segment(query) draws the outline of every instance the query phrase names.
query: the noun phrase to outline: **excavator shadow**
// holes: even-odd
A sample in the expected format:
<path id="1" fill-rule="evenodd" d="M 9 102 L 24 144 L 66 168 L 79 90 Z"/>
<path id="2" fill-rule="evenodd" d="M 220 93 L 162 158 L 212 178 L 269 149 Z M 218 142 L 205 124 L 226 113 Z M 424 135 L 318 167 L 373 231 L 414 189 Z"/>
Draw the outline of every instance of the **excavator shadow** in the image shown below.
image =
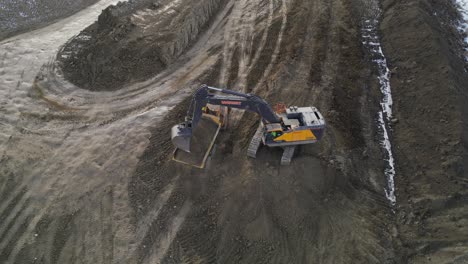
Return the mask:
<path id="1" fill-rule="evenodd" d="M 203 115 L 197 127 L 193 131 L 190 149 L 192 152 L 186 152 L 178 148 L 176 148 L 173 154 L 173 160 L 177 162 L 197 168 L 201 169 L 205 168 L 207 161 L 210 156 L 217 137 L 221 128 L 221 123 L 214 116 L 208 115 Z"/>

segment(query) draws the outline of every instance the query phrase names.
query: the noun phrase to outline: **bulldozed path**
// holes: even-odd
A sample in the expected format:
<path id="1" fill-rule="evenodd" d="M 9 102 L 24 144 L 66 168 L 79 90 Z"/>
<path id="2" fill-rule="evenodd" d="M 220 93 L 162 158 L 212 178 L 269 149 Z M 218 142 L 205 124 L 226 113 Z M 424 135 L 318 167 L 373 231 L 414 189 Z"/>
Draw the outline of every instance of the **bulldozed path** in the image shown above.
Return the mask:
<path id="1" fill-rule="evenodd" d="M 395 209 L 387 199 L 386 154 L 380 143 L 382 136 L 377 121 L 382 95 L 372 51 L 363 46 L 363 31 L 367 17 L 374 17 L 379 3 L 375 0 L 226 0 L 174 1 L 164 0 L 158 8 L 177 17 L 196 5 L 202 17 L 172 25 L 179 33 L 166 47 L 185 48 L 181 56 L 166 55 L 168 63 L 154 76 L 143 81 L 121 84 L 119 88 L 96 91 L 78 88 L 64 78 L 64 69 L 55 60 L 73 54 L 72 43 L 85 43 L 94 36 L 87 31 L 68 41 L 97 17 L 96 10 L 114 2 L 103 1 L 59 23 L 0 42 L 2 48 L 0 94 L 3 114 L 0 119 L 0 262 L 5 263 L 400 263 L 406 260 L 398 232 Z M 321 143 L 301 147 L 289 167 L 280 166 L 281 150 L 260 148 L 256 159 L 247 158 L 246 152 L 251 137 L 257 128 L 259 118 L 253 114 L 234 111 L 229 129 L 221 131 L 207 169 L 199 170 L 171 162 L 170 128 L 183 120 L 192 90 L 202 83 L 260 95 L 271 103 L 283 102 L 289 105 L 314 105 L 323 113 L 328 123 L 326 135 Z M 157 9 L 143 11 L 131 16 L 141 28 L 158 22 L 159 15 L 147 20 L 144 14 L 159 14 Z"/>

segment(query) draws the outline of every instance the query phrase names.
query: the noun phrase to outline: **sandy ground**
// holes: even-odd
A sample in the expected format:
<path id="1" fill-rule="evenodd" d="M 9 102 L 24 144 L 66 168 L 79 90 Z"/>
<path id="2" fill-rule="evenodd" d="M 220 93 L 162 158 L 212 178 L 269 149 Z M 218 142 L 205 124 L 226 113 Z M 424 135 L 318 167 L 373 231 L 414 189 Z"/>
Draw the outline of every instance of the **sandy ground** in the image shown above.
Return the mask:
<path id="1" fill-rule="evenodd" d="M 462 94 L 466 83 L 459 34 L 455 31 L 444 39 L 453 43 L 445 46 L 437 42 L 419 48 L 409 35 L 425 36 L 418 23 L 397 22 L 413 16 L 400 12 L 403 2 L 386 0 L 381 7 L 374 0 L 238 0 L 162 1 L 121 13 L 116 20 L 108 11 L 94 24 L 102 9 L 117 1 L 103 0 L 93 6 L 47 27 L 0 42 L 3 51 L 0 72 L 0 152 L 0 263 L 412 263 L 464 261 L 467 243 L 463 238 L 466 200 L 461 183 L 466 180 L 465 162 L 446 174 L 458 173 L 457 182 L 439 179 L 440 185 L 432 186 L 423 183 L 436 182 L 441 171 L 418 154 L 423 143 L 406 120 L 422 120 L 416 126 L 428 126 L 428 121 L 408 110 L 415 97 L 404 94 L 408 86 L 400 84 L 407 74 L 424 77 L 432 75 L 434 69 L 418 65 L 433 65 L 419 49 L 446 47 L 443 53 L 453 72 L 431 82 L 440 90 L 444 81 L 453 84 L 447 99 Z M 231 126 L 220 134 L 207 170 L 199 170 L 171 162 L 170 126 L 182 121 L 193 89 L 202 83 L 260 95 L 270 102 L 319 107 L 328 122 L 327 133 L 321 143 L 302 147 L 290 167 L 279 166 L 281 150 L 261 148 L 255 161 L 246 157 L 247 147 L 260 119 L 253 114 L 237 112 L 230 121 Z M 382 100 L 381 64 L 363 30 L 368 26 L 377 33 L 380 23 L 377 19 L 382 19 L 382 43 L 391 71 L 396 120 L 382 119 L 391 139 L 389 149 L 382 147 L 384 135 L 378 121 Z M 461 138 L 454 151 L 438 147 L 446 159 L 463 158 L 466 144 L 462 128 L 464 123 L 459 122 L 450 132 L 436 131 L 451 138 Z M 125 60 L 137 60 L 147 53 L 165 63 L 155 71 L 135 72 Z M 388 149 L 395 152 L 396 179 L 396 206 L 389 199 Z M 107 74 L 101 76 L 101 89 L 92 89 L 98 76 L 109 69 L 132 78 L 115 79 L 115 87 L 102 87 Z M 461 101 L 441 113 L 455 116 L 443 119 L 457 124 L 465 110 Z M 432 1 L 421 1 L 424 8 L 415 8 L 414 18 L 423 10 L 449 10 L 447 6 L 436 6 Z M 392 30 L 408 27 L 408 41 L 397 40 Z M 432 91 L 424 89 L 426 82 L 422 81 L 416 85 L 425 101 Z M 448 214 L 462 227 L 458 233 L 452 229 L 452 223 L 444 225 Z M 102 47 L 113 49 L 119 55 L 108 61 Z M 415 59 L 416 65 L 408 72 L 405 67 L 407 58 Z M 156 41 L 160 44 L 145 50 L 144 40 Z M 438 231 L 443 236 L 448 227 L 450 236 L 445 239 L 435 237 Z M 114 11 L 129 10 L 124 3 Z M 428 174 L 426 178 L 418 174 L 422 167 Z M 82 72 L 94 64 L 94 73 Z M 74 57 L 80 63 L 68 68 Z M 154 14 L 174 14 L 171 19 Z M 438 187 L 437 197 L 427 197 Z M 409 51 L 400 57 L 400 47 Z M 425 154 L 438 145 L 428 145 Z M 452 28 L 447 19 L 440 23 Z M 69 83 L 64 76 L 74 76 Z M 77 86 L 80 75 L 83 87 Z M 130 30 L 121 30 L 130 23 Z"/>
<path id="2" fill-rule="evenodd" d="M 97 0 L 44 0 L 40 1 L 32 0 L 26 0 L 22 1 L 4 1 L 0 2 L 0 40 L 10 37 L 16 34 L 48 25 L 60 19 L 71 15 L 97 2 Z"/>

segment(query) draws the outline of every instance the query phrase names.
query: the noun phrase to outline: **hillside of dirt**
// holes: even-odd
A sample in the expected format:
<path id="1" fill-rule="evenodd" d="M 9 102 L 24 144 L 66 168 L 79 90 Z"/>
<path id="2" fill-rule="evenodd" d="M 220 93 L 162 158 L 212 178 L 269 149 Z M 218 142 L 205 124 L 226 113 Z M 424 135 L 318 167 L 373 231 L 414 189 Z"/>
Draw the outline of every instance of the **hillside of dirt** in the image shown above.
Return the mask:
<path id="1" fill-rule="evenodd" d="M 226 2 L 225 0 L 173 1 L 140 1 L 137 6 L 130 3 L 122 3 L 118 6 L 112 6 L 103 11 L 96 23 L 86 29 L 64 46 L 58 57 L 62 64 L 62 68 L 67 79 L 79 86 L 91 90 L 116 90 L 131 82 L 147 80 L 159 73 L 176 60 L 198 37 L 212 18 Z"/>
<path id="2" fill-rule="evenodd" d="M 466 238 L 468 237 L 468 227 L 466 217 L 468 202 L 468 158 L 467 153 L 468 141 L 467 122 L 468 78 L 463 61 L 461 34 L 453 27 L 458 18 L 458 13 L 454 5 L 449 1 L 445 2 L 420 0 L 406 1 L 386 0 L 384 4 L 385 16 L 381 26 L 384 48 L 391 60 L 392 82 L 395 103 L 396 121 L 394 127 L 394 138 L 399 178 L 397 182 L 398 194 L 397 219 L 404 250 L 410 263 L 464 263 L 468 261 Z"/>
<path id="3" fill-rule="evenodd" d="M 452 3 L 433 0 L 175 0 L 118 2 L 113 0 L 100 0 L 98 12 L 89 8 L 72 18 L 0 43 L 3 53 L 0 67 L 0 263 L 387 263 L 465 263 L 468 257 L 467 192 L 467 77 L 463 56 L 462 34 L 455 29 L 459 14 Z M 192 93 L 202 84 L 260 95 L 272 105 L 280 102 L 289 105 L 318 107 L 327 122 L 326 134 L 319 143 L 300 146 L 290 166 L 280 166 L 282 149 L 261 147 L 255 160 L 247 157 L 247 148 L 261 118 L 250 112 L 232 111 L 227 129 L 221 130 L 204 171 L 172 161 L 174 149 L 170 139 L 171 127 L 184 120 Z M 193 142 L 208 142 L 212 130 L 201 125 Z"/>
<path id="4" fill-rule="evenodd" d="M 4 1 L 0 2 L 0 41 L 4 39 L 20 33 L 48 25 L 64 17 L 69 16 L 97 2 L 97 0 L 43 0 L 39 1 L 29 0 L 23 1 Z"/>

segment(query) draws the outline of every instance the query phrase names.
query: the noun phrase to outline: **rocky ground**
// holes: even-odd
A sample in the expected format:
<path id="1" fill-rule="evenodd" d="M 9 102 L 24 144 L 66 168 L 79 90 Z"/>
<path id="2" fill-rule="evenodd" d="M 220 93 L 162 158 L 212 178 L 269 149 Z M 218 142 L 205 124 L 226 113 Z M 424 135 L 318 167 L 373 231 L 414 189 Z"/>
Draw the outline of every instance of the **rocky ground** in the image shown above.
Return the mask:
<path id="1" fill-rule="evenodd" d="M 2 155 L 0 162 L 0 261 L 7 263 L 419 263 L 465 263 L 467 259 L 467 167 L 466 100 L 468 82 L 462 50 L 462 36 L 455 26 L 459 15 L 451 2 L 420 0 L 402 1 L 396 0 L 239 0 L 155 1 L 132 2 L 105 9 L 93 24 L 71 39 L 64 33 L 53 38 L 62 42 L 47 56 L 29 58 L 40 50 L 33 45 L 24 53 L 15 54 L 15 48 L 32 42 L 26 37 L 0 43 L 6 50 L 0 71 L 5 78 L 0 84 L 6 99 L 0 102 L 5 115 L 0 120 Z M 262 148 L 255 159 L 246 158 L 247 145 L 258 125 L 259 117 L 249 113 L 234 113 L 228 129 L 220 132 L 212 158 L 204 171 L 172 162 L 173 147 L 170 141 L 170 128 L 183 120 L 193 90 L 202 83 L 260 95 L 271 103 L 282 102 L 288 105 L 313 105 L 320 109 L 328 124 L 326 135 L 320 143 L 301 147 L 290 167 L 279 166 L 281 150 Z M 377 65 L 363 38 L 363 28 L 374 18 L 391 73 L 394 104 L 392 124 L 388 124 L 396 170 L 396 205 L 385 197 L 389 187 L 387 154 L 382 145 L 382 130 L 377 123 L 382 96 Z M 35 40 L 46 40 L 51 28 L 30 33 Z"/>

